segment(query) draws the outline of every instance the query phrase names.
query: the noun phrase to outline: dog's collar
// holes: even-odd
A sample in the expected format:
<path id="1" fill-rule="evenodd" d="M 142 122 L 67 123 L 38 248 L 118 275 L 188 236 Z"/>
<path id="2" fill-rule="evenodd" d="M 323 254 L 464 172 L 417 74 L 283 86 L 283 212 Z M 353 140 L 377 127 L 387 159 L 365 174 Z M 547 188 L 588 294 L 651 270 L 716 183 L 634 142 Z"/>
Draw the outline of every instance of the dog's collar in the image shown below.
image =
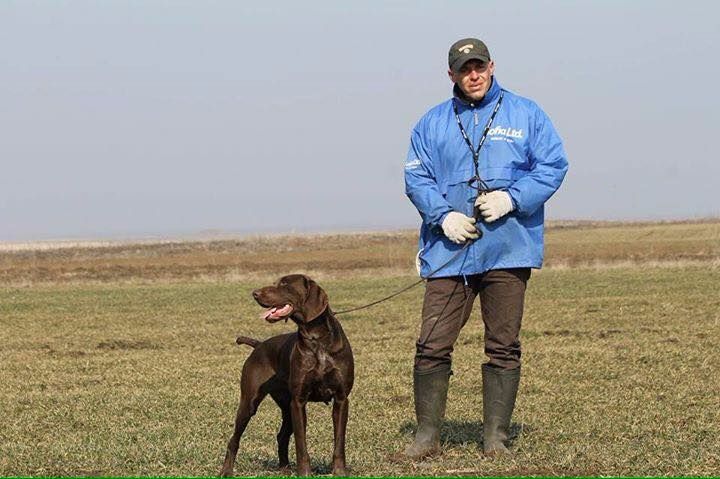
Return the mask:
<path id="1" fill-rule="evenodd" d="M 321 314 L 312 320 L 302 325 L 298 328 L 298 332 L 303 339 L 310 341 L 317 341 L 325 338 L 332 334 L 332 329 L 330 323 L 326 319 L 326 312 L 331 313 L 329 305 Z M 307 327 L 311 325 L 318 324 L 322 321 L 320 320 L 325 320 L 325 324 L 324 333 L 318 336 L 308 333 Z M 318 327 L 313 329 L 319 329 Z"/>
<path id="2" fill-rule="evenodd" d="M 312 325 L 312 324 L 317 322 L 318 323 L 323 319 L 325 318 L 326 314 L 332 314 L 332 312 L 328 304 L 319 314 L 312 319 L 303 323 L 305 325 Z"/>

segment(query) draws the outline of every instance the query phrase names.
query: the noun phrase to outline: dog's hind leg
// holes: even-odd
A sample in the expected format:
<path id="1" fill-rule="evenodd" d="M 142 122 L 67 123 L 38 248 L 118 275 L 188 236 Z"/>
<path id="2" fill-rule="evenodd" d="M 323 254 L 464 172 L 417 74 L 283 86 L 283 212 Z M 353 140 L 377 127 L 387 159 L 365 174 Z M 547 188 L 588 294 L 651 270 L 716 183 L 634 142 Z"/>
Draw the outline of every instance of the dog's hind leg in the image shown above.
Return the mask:
<path id="1" fill-rule="evenodd" d="M 235 461 L 239 446 L 240 439 L 251 417 L 255 414 L 260 403 L 264 398 L 266 394 L 262 392 L 258 391 L 258 393 L 252 397 L 243 394 L 237 412 L 233 434 L 228 442 L 226 454 L 223 466 L 220 475 L 223 477 L 228 477 L 233 475 L 233 470 Z"/>
<path id="2" fill-rule="evenodd" d="M 285 468 L 289 466 L 289 457 L 288 455 L 289 441 L 293 431 L 290 407 L 290 397 L 286 394 L 280 393 L 270 394 L 282 411 L 282 423 L 279 431 L 277 435 L 279 466 L 281 468 Z"/>
<path id="3" fill-rule="evenodd" d="M 250 419 L 256 412 L 259 405 L 268 393 L 266 386 L 273 374 L 272 369 L 263 367 L 253 360 L 253 356 L 250 356 L 244 365 L 241 380 L 241 397 L 236 416 L 234 431 L 228 443 L 224 463 L 220 473 L 221 476 L 232 476 L 240 439 Z"/>

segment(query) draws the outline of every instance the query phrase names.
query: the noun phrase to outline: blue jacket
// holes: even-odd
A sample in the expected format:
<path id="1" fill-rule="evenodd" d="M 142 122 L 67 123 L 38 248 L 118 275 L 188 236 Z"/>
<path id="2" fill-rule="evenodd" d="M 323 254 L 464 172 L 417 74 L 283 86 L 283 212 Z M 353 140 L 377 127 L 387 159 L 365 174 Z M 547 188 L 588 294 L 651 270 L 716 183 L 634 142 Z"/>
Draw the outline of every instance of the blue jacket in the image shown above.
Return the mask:
<path id="1" fill-rule="evenodd" d="M 419 212 L 422 219 L 419 242 L 422 277 L 427 277 L 464 247 L 453 243 L 442 232 L 441 224 L 448 212 L 457 211 L 472 217 L 477 191 L 467 183 L 475 175 L 472 155 L 459 130 L 453 109 L 453 101 L 457 106 L 459 115 L 468 136 L 476 149 L 486 124 L 502 91 L 503 99 L 480 153 L 478 172 L 489 188 L 508 191 L 516 210 L 492 223 L 477 222 L 484 234 L 431 277 L 442 277 L 482 273 L 494 269 L 525 267 L 541 268 L 543 258 L 543 238 L 544 204 L 559 187 L 569 166 L 562 142 L 546 114 L 532 101 L 504 90 L 494 77 L 491 87 L 483 99 L 473 105 L 455 97 L 438 105 L 425 114 L 413 129 L 405 170 L 406 193 Z"/>

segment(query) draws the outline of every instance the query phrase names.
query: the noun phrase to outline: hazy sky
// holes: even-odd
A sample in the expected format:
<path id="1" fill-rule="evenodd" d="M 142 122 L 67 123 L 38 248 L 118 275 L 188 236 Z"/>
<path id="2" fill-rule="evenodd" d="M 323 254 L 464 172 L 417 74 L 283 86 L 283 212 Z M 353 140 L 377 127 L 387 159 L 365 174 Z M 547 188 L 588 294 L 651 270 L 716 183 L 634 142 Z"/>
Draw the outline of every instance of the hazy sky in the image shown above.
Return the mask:
<path id="1" fill-rule="evenodd" d="M 717 154 L 719 115 L 720 2 L 538 1 L 377 2 L 341 1 L 59 1 L 0 0 L 0 240 L 193 234 L 208 230 L 249 233 L 416 227 L 420 218 L 404 194 L 403 169 L 411 128 L 425 111 L 449 97 L 452 88 L 446 74 L 448 46 L 460 37 L 476 36 L 485 40 L 497 65 L 496 77 L 502 86 L 536 101 L 549 114 L 565 142 L 571 168 L 560 191 L 548 202 L 548 217 L 555 219 L 666 219 L 720 215 L 720 159 Z"/>

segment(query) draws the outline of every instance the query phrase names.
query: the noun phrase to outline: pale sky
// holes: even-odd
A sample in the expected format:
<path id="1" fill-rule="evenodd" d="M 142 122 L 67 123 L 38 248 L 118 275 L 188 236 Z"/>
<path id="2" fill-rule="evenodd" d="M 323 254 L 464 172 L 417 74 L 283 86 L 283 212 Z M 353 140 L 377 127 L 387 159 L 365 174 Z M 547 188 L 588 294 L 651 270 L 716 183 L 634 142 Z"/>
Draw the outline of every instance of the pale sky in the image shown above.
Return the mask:
<path id="1" fill-rule="evenodd" d="M 503 87 L 537 102 L 550 116 L 566 145 L 571 168 L 560 191 L 546 205 L 550 219 L 670 219 L 720 216 L 720 161 L 715 150 L 720 124 L 720 95 L 716 92 L 720 66 L 720 2 L 537 1 L 377 2 L 324 1 L 59 1 L 0 0 L 0 241 L 64 238 L 106 238 L 193 235 L 211 230 L 242 234 L 411 228 L 419 226 L 419 217 L 404 193 L 403 170 L 411 129 L 423 113 L 452 95 L 447 74 L 447 48 L 456 40 L 471 35 L 485 40 L 496 63 L 496 78 Z"/>

